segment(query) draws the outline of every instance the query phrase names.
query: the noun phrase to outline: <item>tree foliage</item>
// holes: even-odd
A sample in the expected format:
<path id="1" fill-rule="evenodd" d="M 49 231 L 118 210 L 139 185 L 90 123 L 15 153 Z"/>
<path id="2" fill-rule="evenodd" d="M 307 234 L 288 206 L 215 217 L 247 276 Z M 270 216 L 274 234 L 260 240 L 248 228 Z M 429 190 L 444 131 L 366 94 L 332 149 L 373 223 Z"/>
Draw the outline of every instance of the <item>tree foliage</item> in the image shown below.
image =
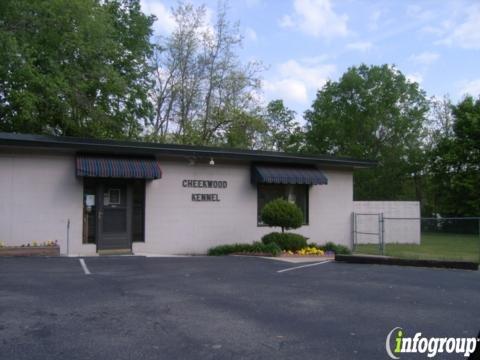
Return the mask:
<path id="1" fill-rule="evenodd" d="M 241 63 L 237 53 L 242 41 L 237 24 L 232 24 L 227 17 L 227 9 L 224 3 L 220 3 L 215 24 L 211 25 L 207 22 L 205 6 L 195 7 L 190 4 L 180 3 L 173 11 L 176 27 L 171 35 L 158 42 L 153 60 L 155 87 L 151 94 L 155 109 L 155 115 L 146 123 L 150 140 L 164 141 L 166 139 L 176 142 L 194 144 L 228 144 L 254 147 L 250 142 L 255 136 L 247 133 L 262 130 L 261 119 L 254 119 L 257 112 L 257 100 L 255 94 L 261 85 L 257 75 L 261 68 L 257 62 Z M 247 134 L 239 137 L 239 129 L 245 129 Z"/>
<path id="2" fill-rule="evenodd" d="M 308 246 L 307 241 L 308 239 L 300 234 L 285 232 L 280 233 L 276 232 L 272 232 L 267 234 L 263 236 L 261 240 L 263 244 L 268 245 L 274 244 L 278 246 L 281 250 L 288 251 L 298 251 Z"/>
<path id="3" fill-rule="evenodd" d="M 139 0 L 3 0 L 0 6 L 0 131 L 36 133 L 114 138 L 136 137 L 140 129 L 138 120 L 148 115 L 150 107 L 147 96 L 149 68 L 146 61 L 151 49 L 149 40 L 153 19 L 141 13 Z"/>
<path id="4" fill-rule="evenodd" d="M 289 152 L 298 152 L 302 147 L 304 138 L 303 137 L 303 130 L 299 123 L 295 120 L 295 112 L 284 105 L 283 100 L 277 99 L 269 102 L 266 107 L 264 114 L 265 130 L 263 147 L 270 150 Z"/>
<path id="5" fill-rule="evenodd" d="M 307 123 L 307 147 L 309 151 L 349 157 L 378 160 L 377 168 L 356 172 L 354 182 L 356 199 L 379 199 L 390 200 L 401 199 L 406 181 L 418 175 L 424 166 L 422 143 L 424 135 L 424 124 L 428 108 L 428 102 L 423 91 L 419 89 L 418 84 L 409 82 L 401 72 L 394 67 L 386 65 L 380 66 L 361 66 L 349 68 L 337 82 L 330 81 L 318 92 L 311 109 L 306 111 L 305 116 Z"/>
<path id="6" fill-rule="evenodd" d="M 448 127 L 443 133 L 443 137 L 439 139 L 432 151 L 430 171 L 433 197 L 433 211 L 444 216 L 479 216 L 480 210 L 480 99 L 475 100 L 469 96 L 464 99 L 452 108 L 453 122 L 452 133 Z"/>
<path id="7" fill-rule="evenodd" d="M 281 198 L 278 198 L 266 204 L 263 208 L 261 212 L 261 218 L 264 223 L 270 226 L 275 227 L 281 227 L 283 233 L 285 229 L 295 229 L 301 227 L 303 223 L 303 214 L 301 210 L 297 205 L 286 200 Z"/>

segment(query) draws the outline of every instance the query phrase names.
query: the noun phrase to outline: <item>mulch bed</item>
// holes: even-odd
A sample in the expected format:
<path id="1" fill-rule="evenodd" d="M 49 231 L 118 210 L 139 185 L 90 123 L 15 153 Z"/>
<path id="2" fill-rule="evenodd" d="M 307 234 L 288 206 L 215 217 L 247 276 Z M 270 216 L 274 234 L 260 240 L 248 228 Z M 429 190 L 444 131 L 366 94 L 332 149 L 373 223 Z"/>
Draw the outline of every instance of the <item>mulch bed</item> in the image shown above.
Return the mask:
<path id="1" fill-rule="evenodd" d="M 0 248 L 0 256 L 8 256 L 12 257 L 25 256 L 60 256 L 60 248 L 57 246 L 31 246 L 15 247 L 4 247 Z"/>
<path id="2" fill-rule="evenodd" d="M 272 254 L 268 253 L 254 252 L 256 253 L 248 252 L 236 252 L 238 253 L 232 253 L 231 255 L 253 256 L 268 257 L 278 257 L 299 258 L 314 257 L 319 258 L 332 259 L 334 258 L 334 254 L 330 255 L 307 255 L 287 254 L 283 253 L 277 256 L 273 256 Z"/>

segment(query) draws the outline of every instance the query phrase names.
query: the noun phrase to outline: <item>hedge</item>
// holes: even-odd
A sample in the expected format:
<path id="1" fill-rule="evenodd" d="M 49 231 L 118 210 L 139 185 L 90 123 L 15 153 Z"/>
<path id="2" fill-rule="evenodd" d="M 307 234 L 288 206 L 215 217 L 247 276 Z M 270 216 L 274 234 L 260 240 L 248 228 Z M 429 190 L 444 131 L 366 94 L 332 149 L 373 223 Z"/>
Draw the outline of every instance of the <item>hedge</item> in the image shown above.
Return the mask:
<path id="1" fill-rule="evenodd" d="M 221 245 L 208 249 L 208 255 L 213 256 L 218 256 L 232 254 L 237 253 L 241 253 L 268 254 L 273 256 L 277 256 L 281 253 L 281 249 L 275 244 L 266 244 L 259 242 L 255 242 L 252 244 L 246 244 L 248 243 L 240 244 L 241 243 Z"/>
<path id="2" fill-rule="evenodd" d="M 316 246 L 320 249 L 326 252 L 328 251 L 333 252 L 336 254 L 340 254 L 347 255 L 351 253 L 350 249 L 347 247 L 343 245 L 334 244 L 333 242 L 328 242 L 324 245 Z"/>
<path id="3" fill-rule="evenodd" d="M 291 233 L 285 233 L 274 232 L 267 234 L 262 237 L 262 243 L 267 245 L 272 244 L 276 244 L 281 250 L 290 251 L 297 251 L 303 248 L 307 247 L 307 238 L 299 234 Z"/>

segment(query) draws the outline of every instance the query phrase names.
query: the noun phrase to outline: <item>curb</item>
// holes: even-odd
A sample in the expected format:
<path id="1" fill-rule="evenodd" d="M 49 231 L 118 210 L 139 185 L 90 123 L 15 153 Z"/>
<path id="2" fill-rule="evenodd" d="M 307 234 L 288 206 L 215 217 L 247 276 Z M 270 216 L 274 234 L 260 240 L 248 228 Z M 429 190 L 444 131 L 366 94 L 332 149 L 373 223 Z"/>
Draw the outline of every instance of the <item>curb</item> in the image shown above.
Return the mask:
<path id="1" fill-rule="evenodd" d="M 454 269 L 471 270 L 478 271 L 479 264 L 472 262 L 461 261 L 427 260 L 406 259 L 390 257 L 365 255 L 366 256 L 358 255 L 335 255 L 335 261 L 351 263 L 364 264 L 394 265 L 419 267 L 442 268 Z"/>

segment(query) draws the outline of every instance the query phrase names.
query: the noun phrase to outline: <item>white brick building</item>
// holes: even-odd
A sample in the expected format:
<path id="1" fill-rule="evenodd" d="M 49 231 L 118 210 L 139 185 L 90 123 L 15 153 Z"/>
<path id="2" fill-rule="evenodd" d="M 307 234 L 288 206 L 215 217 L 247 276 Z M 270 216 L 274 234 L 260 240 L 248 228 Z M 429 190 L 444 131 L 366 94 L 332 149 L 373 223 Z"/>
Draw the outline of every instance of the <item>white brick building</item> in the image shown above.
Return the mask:
<path id="1" fill-rule="evenodd" d="M 333 242 L 350 246 L 352 239 L 351 216 L 353 209 L 353 168 L 374 166 L 374 162 L 318 156 L 308 156 L 230 149 L 54 137 L 0 133 L 0 240 L 7 245 L 18 245 L 57 239 L 63 255 L 95 255 L 99 250 L 122 249 L 138 254 L 201 254 L 214 245 L 239 242 L 253 242 L 272 229 L 260 224 L 258 215 L 263 204 L 274 198 L 282 196 L 296 202 L 304 212 L 305 224 L 298 231 L 318 243 Z"/>

